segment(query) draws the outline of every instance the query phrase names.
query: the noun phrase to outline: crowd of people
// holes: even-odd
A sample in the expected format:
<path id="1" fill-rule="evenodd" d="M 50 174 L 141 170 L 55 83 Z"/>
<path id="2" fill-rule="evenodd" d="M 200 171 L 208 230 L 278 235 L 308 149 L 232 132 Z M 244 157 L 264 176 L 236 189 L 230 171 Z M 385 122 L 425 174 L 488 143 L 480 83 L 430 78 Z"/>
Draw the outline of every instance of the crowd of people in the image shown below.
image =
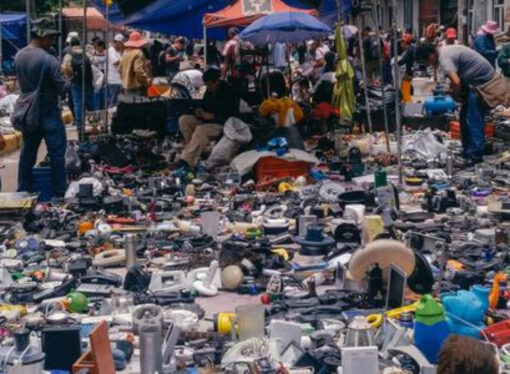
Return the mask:
<path id="1" fill-rule="evenodd" d="M 177 166 L 184 172 L 194 168 L 209 142 L 219 138 L 226 119 L 240 115 L 240 102 L 249 108 L 259 107 L 264 100 L 274 98 L 279 99 L 291 96 L 300 118 L 323 115 L 325 106 L 327 115 L 339 115 L 330 106 L 336 81 L 337 58 L 333 38 L 288 45 L 280 43 L 260 49 L 240 39 L 238 28 L 229 28 L 226 41 L 220 50 L 212 40 L 196 52 L 193 41 L 177 36 L 164 43 L 147 40 L 138 30 L 115 35 L 107 51 L 105 41 L 96 37 L 86 44 L 77 33 L 69 32 L 61 63 L 50 54 L 57 33 L 52 19 L 44 18 L 34 21 L 31 44 L 19 52 L 15 60 L 16 71 L 22 93 L 35 90 L 34 83 L 40 79 L 43 99 L 40 108 L 43 126 L 37 134 L 26 134 L 19 169 L 19 190 L 30 190 L 30 172 L 35 162 L 38 146 L 42 138 L 46 138 L 59 195 L 65 190 L 65 175 L 62 174 L 66 140 L 57 104 L 59 96 L 67 96 L 78 130 L 82 131 L 84 112 L 114 107 L 121 92 L 127 95 L 146 96 L 156 77 L 161 73 L 171 87 L 172 82 L 185 87 L 191 98 L 202 97 L 202 106 L 192 114 L 183 115 L 178 121 L 178 127 L 186 145 Z M 366 27 L 359 31 L 351 26 L 344 26 L 343 33 L 346 39 L 349 60 L 355 72 L 353 83 L 355 94 L 365 87 L 392 84 L 394 79 L 391 60 L 397 50 L 397 62 L 402 72 L 402 91 L 418 72 L 427 72 L 427 66 L 433 66 L 438 80 L 448 80 L 451 93 L 462 105 L 461 116 L 462 140 L 467 165 L 482 162 L 484 145 L 484 128 L 486 109 L 480 91 L 497 77 L 496 62 L 507 77 L 510 73 L 510 46 L 504 47 L 498 54 L 494 37 L 499 31 L 496 22 L 488 21 L 473 38 L 471 47 L 463 45 L 457 40 L 456 30 L 435 25 L 427 27 L 424 37 L 419 41 L 409 30 L 399 34 L 399 39 L 395 42 L 390 35 Z M 495 96 L 498 92 L 485 92 L 486 96 Z M 320 113 L 313 112 L 320 106 Z"/>

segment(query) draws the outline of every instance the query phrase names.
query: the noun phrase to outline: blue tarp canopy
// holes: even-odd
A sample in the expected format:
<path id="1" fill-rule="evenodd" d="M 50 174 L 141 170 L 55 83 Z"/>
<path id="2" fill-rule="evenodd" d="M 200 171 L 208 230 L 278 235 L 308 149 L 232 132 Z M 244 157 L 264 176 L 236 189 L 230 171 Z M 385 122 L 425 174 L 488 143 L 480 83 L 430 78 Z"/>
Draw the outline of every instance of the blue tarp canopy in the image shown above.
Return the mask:
<path id="1" fill-rule="evenodd" d="M 338 0 L 323 0 L 319 8 L 319 19 L 327 25 L 332 26 L 338 22 L 339 17 Z M 345 21 L 349 16 L 351 12 L 352 2 L 351 0 L 340 0 L 341 10 L 342 15 Z"/>
<path id="2" fill-rule="evenodd" d="M 202 20 L 205 13 L 212 13 L 224 8 L 233 2 L 231 0 L 156 0 L 155 2 L 139 11 L 125 18 L 115 4 L 109 9 L 108 16 L 110 22 L 129 26 L 139 29 L 148 31 L 164 33 L 164 34 L 185 36 L 189 38 L 202 38 L 203 34 Z M 219 30 L 208 30 L 207 34 L 208 38 L 217 39 L 224 39 L 226 35 L 225 30 L 217 29 Z M 288 5 L 293 6 L 305 7 L 305 0 L 284 0 Z M 102 0 L 92 0 L 93 5 L 105 15 L 105 6 Z"/>
<path id="3" fill-rule="evenodd" d="M 230 0 L 156 0 L 155 2 L 139 11 L 125 18 L 115 4 L 109 9 L 108 17 L 111 22 L 143 30 L 162 33 L 170 35 L 178 35 L 185 36 L 189 38 L 202 38 L 203 33 L 202 20 L 204 14 L 222 9 L 230 3 Z M 102 0 L 93 0 L 93 5 L 105 15 L 105 7 Z M 211 33 L 211 37 L 224 38 L 225 31 L 221 31 L 216 33 Z"/>
<path id="4" fill-rule="evenodd" d="M 12 66 L 12 61 L 16 52 L 27 44 L 26 35 L 26 15 L 23 13 L 7 13 L 3 14 L 0 14 L 1 39 L 2 45 L 2 61 L 1 61 L 3 68 L 6 72 L 11 72 Z"/>

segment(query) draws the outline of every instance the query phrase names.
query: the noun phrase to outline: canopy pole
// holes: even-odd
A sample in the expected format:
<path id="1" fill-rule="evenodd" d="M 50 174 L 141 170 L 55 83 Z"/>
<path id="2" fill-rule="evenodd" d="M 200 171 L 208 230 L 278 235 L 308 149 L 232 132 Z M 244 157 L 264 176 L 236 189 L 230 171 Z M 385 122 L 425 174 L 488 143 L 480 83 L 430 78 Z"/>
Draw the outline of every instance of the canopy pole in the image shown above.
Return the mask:
<path id="1" fill-rule="evenodd" d="M 63 5 L 62 0 L 59 0 L 58 11 L 58 28 L 60 33 L 58 41 L 58 45 L 59 61 L 62 61 L 63 57 L 63 24 L 62 19 Z"/>
<path id="2" fill-rule="evenodd" d="M 378 42 L 378 51 L 380 66 L 380 70 L 381 90 L 383 106 L 384 126 L 385 126 L 384 137 L 385 135 L 386 146 L 388 154 L 392 153 L 391 152 L 390 148 L 389 129 L 388 116 L 386 102 L 386 91 L 384 79 L 384 61 L 383 50 L 381 47 L 381 37 L 378 20 L 377 14 L 377 10 L 375 5 L 380 5 L 380 1 L 376 1 L 372 7 L 372 13 L 373 23 L 377 38 Z"/>
<path id="3" fill-rule="evenodd" d="M 398 49 L 397 40 L 398 36 L 397 29 L 397 0 L 392 0 L 393 8 L 393 24 L 394 56 L 394 83 L 396 95 L 395 106 L 396 121 L 397 139 L 397 151 L 398 163 L 399 185 L 403 185 L 403 176 L 402 153 L 402 140 L 403 142 L 400 104 L 399 89 L 398 87 L 399 77 L 398 54 Z"/>
<path id="4" fill-rule="evenodd" d="M 2 39 L 2 23 L 0 19 L 0 75 L 3 74 L 3 56 Z"/>
<path id="5" fill-rule="evenodd" d="M 105 108 L 104 117 L 104 132 L 109 132 L 109 109 L 108 96 L 109 98 L 108 89 L 109 62 L 109 48 L 110 44 L 109 31 L 109 6 L 107 1 L 105 12 L 105 23 L 106 21 L 105 30 L 106 56 L 105 70 L 104 87 L 104 104 Z"/>
<path id="6" fill-rule="evenodd" d="M 86 95 L 85 84 L 82 84 L 81 91 L 82 89 L 81 106 L 82 109 L 81 114 L 81 126 L 79 136 L 79 141 L 84 141 L 86 133 L 85 129 L 86 125 L 86 108 L 85 104 L 86 100 L 85 101 Z M 84 62 L 86 59 L 87 33 L 87 0 L 83 0 L 83 18 L 82 31 L 83 35 L 82 46 L 82 58 Z M 84 83 L 86 79 L 85 68 L 85 62 L 82 65 L 82 82 Z"/>
<path id="7" fill-rule="evenodd" d="M 207 70 L 207 46 L 208 48 L 207 41 L 207 28 L 205 24 L 203 24 L 203 32 L 204 50 L 204 71 Z"/>
<path id="8" fill-rule="evenodd" d="M 360 60 L 362 69 L 362 73 L 364 85 L 365 107 L 367 118 L 369 128 L 369 132 L 372 133 L 373 131 L 371 112 L 368 93 L 368 86 L 365 62 L 363 45 L 362 36 L 362 27 L 361 18 L 358 14 L 357 18 L 358 36 Z"/>
<path id="9" fill-rule="evenodd" d="M 30 0 L 26 0 L 26 28 L 27 46 L 30 41 L 31 37 L 30 39 L 31 31 L 30 33 L 31 27 L 30 23 L 31 25 L 30 6 Z"/>

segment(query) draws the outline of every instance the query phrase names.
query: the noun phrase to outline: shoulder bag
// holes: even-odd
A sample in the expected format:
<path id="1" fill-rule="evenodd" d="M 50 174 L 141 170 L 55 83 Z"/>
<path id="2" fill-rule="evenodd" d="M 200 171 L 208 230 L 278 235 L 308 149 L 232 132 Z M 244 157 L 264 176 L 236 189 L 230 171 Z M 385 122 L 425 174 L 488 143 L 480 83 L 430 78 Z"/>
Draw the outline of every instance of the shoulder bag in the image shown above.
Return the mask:
<path id="1" fill-rule="evenodd" d="M 41 86 L 45 75 L 48 63 L 48 57 L 44 61 L 38 84 L 35 90 L 30 92 L 20 94 L 20 95 L 14 105 L 13 111 L 11 115 L 11 120 L 12 124 L 15 129 L 24 133 L 33 131 L 39 128 L 40 124 L 40 113 L 39 102 Z"/>

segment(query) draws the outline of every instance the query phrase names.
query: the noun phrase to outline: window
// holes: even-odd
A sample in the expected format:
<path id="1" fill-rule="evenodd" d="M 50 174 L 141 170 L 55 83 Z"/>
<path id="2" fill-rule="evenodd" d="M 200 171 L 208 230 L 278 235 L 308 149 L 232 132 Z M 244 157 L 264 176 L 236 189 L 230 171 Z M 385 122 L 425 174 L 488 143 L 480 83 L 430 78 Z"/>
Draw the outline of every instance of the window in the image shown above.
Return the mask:
<path id="1" fill-rule="evenodd" d="M 497 22 L 500 29 L 500 30 L 504 30 L 504 12 L 505 12 L 504 8 L 504 4 L 505 0 L 493 0 L 493 20 Z"/>

